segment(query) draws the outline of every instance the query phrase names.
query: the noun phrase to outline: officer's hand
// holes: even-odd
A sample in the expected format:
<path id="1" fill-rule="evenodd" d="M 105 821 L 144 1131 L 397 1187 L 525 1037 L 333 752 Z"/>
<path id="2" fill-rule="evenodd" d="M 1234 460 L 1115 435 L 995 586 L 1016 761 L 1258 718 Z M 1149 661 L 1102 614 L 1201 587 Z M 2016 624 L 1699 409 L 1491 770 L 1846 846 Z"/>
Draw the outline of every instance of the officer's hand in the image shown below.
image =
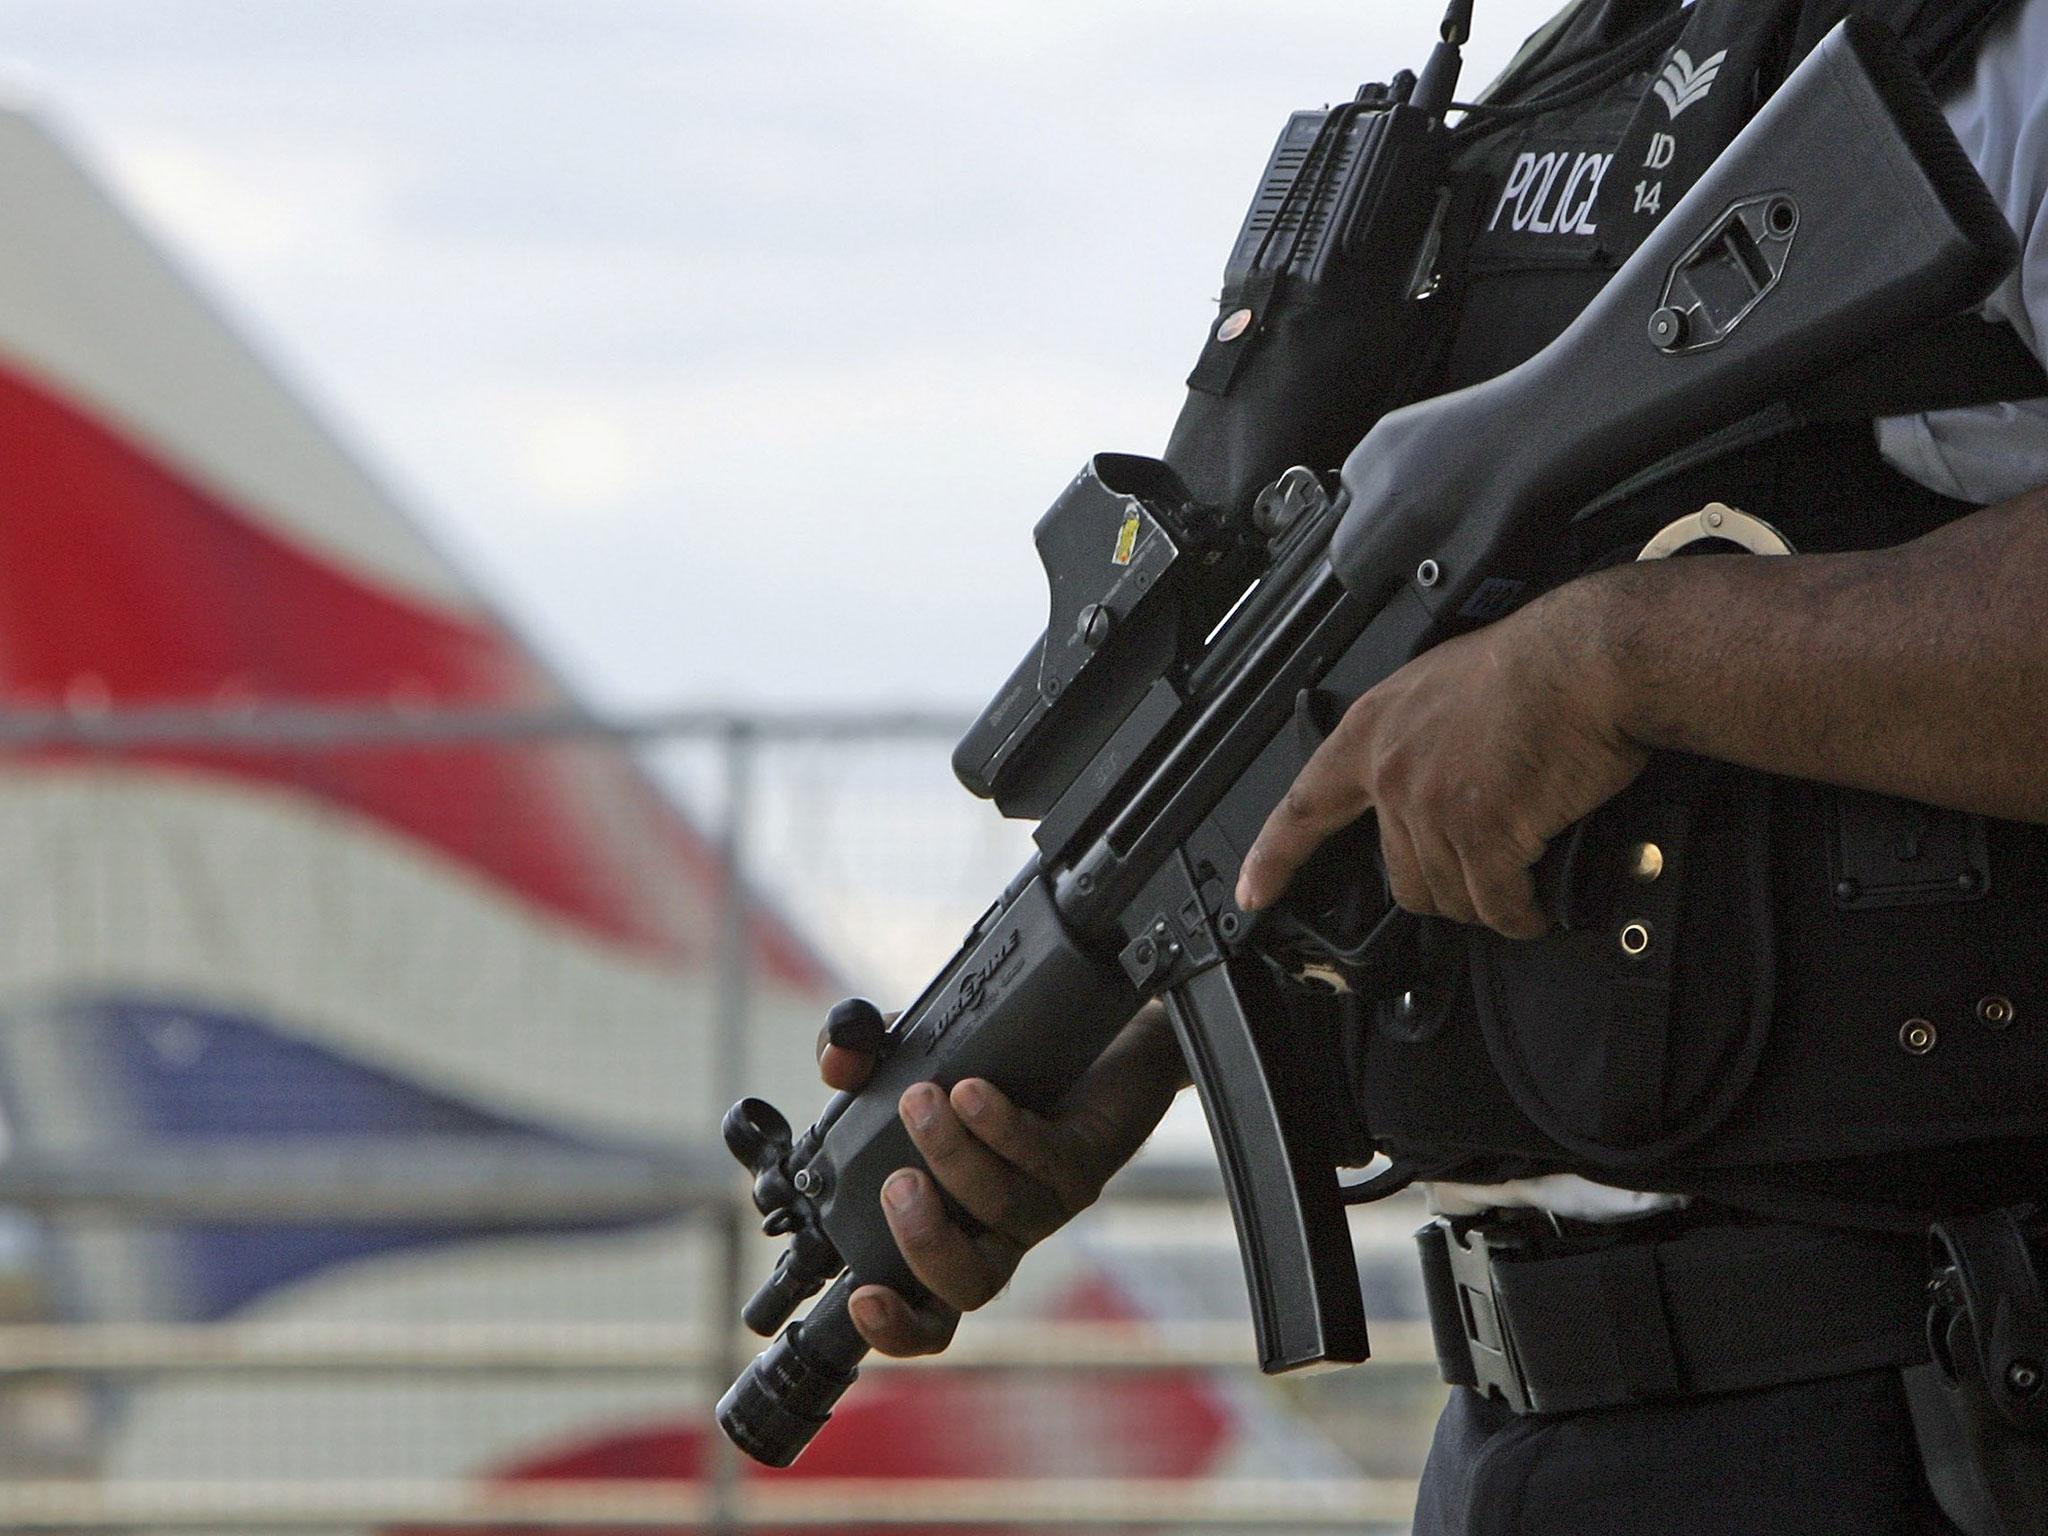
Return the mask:
<path id="1" fill-rule="evenodd" d="M 1595 637 L 1596 588 L 1577 581 L 1548 594 L 1497 623 L 1432 648 L 1358 699 L 1310 760 L 1247 854 L 1236 895 L 1251 910 L 1273 902 L 1320 842 L 1370 809 L 1375 811 L 1393 898 L 1408 911 L 1486 925 L 1511 938 L 1540 938 L 1551 926 L 1536 899 L 1531 871 L 1549 840 L 1620 791 L 1641 772 L 1647 753 L 1619 731 L 1619 687 Z"/>
<path id="2" fill-rule="evenodd" d="M 931 1171 L 900 1169 L 883 1187 L 884 1216 L 908 1265 L 932 1296 L 915 1304 L 890 1288 L 863 1286 L 850 1298 L 853 1321 L 869 1344 L 886 1355 L 936 1354 L 950 1343 L 962 1312 L 982 1307 L 1005 1286 L 1024 1252 L 1093 1202 L 1110 1176 L 1142 1146 L 1185 1081 L 1184 1067 L 1162 1007 L 1151 1003 L 1130 1022 L 1050 1117 L 1019 1106 L 985 1080 L 965 1079 L 947 1093 L 930 1083 L 911 1086 L 900 1100 L 900 1114 Z M 872 1073 L 873 1057 L 820 1040 L 820 1072 L 834 1088 L 855 1089 Z M 941 1187 L 982 1227 L 973 1233 L 949 1216 L 939 1197 Z"/>

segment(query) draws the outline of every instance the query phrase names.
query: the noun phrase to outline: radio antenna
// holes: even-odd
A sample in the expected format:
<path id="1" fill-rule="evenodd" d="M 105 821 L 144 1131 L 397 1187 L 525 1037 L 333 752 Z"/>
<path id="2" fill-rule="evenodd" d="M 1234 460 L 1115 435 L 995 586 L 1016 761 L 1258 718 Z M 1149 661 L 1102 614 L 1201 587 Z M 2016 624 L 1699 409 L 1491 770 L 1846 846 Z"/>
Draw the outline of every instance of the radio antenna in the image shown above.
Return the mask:
<path id="1" fill-rule="evenodd" d="M 1470 38 L 1473 0 L 1450 0 L 1440 27 L 1440 40 L 1433 50 L 1411 99 L 1411 104 L 1439 119 L 1450 109 L 1462 63 L 1460 46 Z"/>

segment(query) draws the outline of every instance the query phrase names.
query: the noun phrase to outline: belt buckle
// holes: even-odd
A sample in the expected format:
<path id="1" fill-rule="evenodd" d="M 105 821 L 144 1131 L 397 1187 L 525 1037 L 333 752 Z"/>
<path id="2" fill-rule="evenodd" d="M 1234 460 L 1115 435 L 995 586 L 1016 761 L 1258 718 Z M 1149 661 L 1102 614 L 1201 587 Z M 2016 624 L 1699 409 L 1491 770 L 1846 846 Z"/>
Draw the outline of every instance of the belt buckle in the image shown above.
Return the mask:
<path id="1" fill-rule="evenodd" d="M 1523 1247 L 1521 1241 L 1492 1241 L 1481 1227 L 1469 1221 L 1438 1217 L 1436 1224 L 1442 1232 L 1450 1282 L 1449 1302 L 1454 1326 L 1462 1331 L 1465 1352 L 1470 1358 L 1474 1389 L 1499 1399 L 1516 1414 L 1530 1413 L 1532 1405 L 1528 1385 L 1496 1298 L 1493 1254 Z"/>

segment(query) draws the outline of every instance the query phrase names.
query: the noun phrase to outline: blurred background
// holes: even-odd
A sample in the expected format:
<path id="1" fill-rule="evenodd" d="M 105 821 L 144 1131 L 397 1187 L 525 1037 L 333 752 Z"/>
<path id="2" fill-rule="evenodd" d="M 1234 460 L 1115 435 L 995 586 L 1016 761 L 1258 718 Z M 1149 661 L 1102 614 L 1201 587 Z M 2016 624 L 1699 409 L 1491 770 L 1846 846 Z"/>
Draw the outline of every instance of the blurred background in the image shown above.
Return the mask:
<path id="1" fill-rule="evenodd" d="M 873 1370 L 797 1469 L 769 1477 L 725 1455 L 708 1408 L 747 1352 L 731 1322 L 771 1260 L 714 1128 L 741 1091 L 814 1109 L 811 1039 L 824 1006 L 851 990 L 900 1004 L 1022 861 L 1029 838 L 951 782 L 947 750 L 1044 621 L 1031 523 L 1091 452 L 1162 447 L 1246 203 L 1284 118 L 1424 60 L 1436 9 L 1377 0 L 904 0 L 856 5 L 683 0 L 0 0 L 0 1527 L 7 1530 L 1400 1530 L 1441 1389 L 1426 1345 L 1403 1200 L 1354 1217 L 1379 1359 L 1348 1373 L 1269 1383 L 1256 1374 L 1238 1260 L 1199 1114 L 1186 1102 L 1110 1199 L 1041 1251 L 940 1362 Z M 1530 0 L 1482 2 L 1464 84 L 1475 92 L 1545 13 Z"/>

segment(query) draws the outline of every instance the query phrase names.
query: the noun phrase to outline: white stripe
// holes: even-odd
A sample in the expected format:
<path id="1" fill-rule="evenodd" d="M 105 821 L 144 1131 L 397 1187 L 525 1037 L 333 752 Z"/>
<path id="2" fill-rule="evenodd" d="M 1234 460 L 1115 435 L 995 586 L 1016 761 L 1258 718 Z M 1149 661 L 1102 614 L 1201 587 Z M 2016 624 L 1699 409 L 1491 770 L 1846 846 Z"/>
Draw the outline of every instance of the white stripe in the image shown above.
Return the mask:
<path id="1" fill-rule="evenodd" d="M 0 773 L 0 1006 L 21 1010 L 48 999 L 111 992 L 189 999 L 277 1024 L 288 1033 L 510 1114 L 533 1116 L 565 1129 L 701 1147 L 721 1113 L 715 978 L 704 968 L 664 964 L 608 943 L 496 886 L 445 856 L 308 796 L 187 773 L 73 768 Z M 796 1112 L 823 1101 L 810 1056 L 820 1003 L 760 977 L 740 1081 Z"/>
<path id="2" fill-rule="evenodd" d="M 468 606 L 466 587 L 387 495 L 339 445 L 44 127 L 21 110 L 0 111 L 0 358 L 53 387 L 120 434 L 146 446 L 206 489 L 277 524 L 274 530 L 369 579 L 445 605 Z"/>

